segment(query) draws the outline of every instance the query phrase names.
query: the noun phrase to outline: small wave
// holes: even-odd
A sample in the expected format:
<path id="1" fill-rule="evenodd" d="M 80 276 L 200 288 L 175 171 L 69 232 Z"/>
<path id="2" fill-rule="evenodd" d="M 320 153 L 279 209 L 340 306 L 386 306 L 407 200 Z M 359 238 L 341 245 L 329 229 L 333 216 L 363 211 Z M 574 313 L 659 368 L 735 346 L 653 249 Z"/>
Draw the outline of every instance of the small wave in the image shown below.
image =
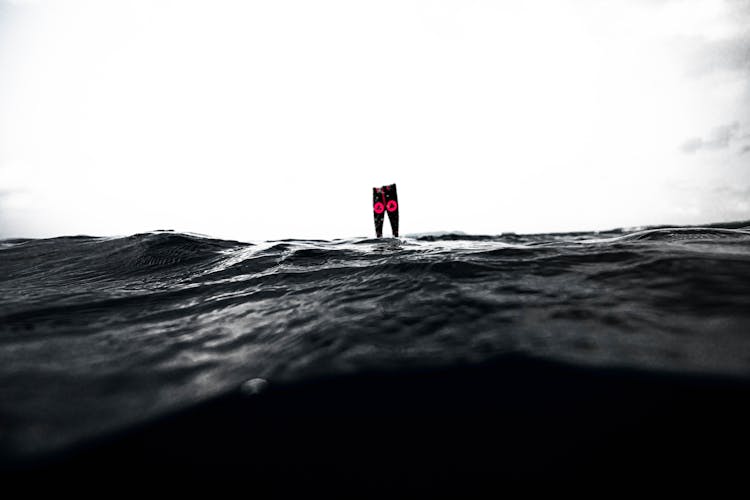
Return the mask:
<path id="1" fill-rule="evenodd" d="M 115 276 L 119 274 L 125 275 L 166 271 L 183 266 L 221 258 L 221 253 L 244 244 L 234 241 L 219 240 L 192 235 L 177 233 L 157 232 L 153 233 L 136 234 L 132 236 L 111 241 L 103 241 L 103 247 L 96 262 L 89 262 L 95 269 Z"/>
<path id="2" fill-rule="evenodd" d="M 676 227 L 672 228 L 665 228 L 644 230 L 624 235 L 617 239 L 622 240 L 649 241 L 678 241 L 701 240 L 723 239 L 744 238 L 750 237 L 750 232 L 740 229 L 727 229 L 703 227 Z"/>
<path id="3" fill-rule="evenodd" d="M 422 235 L 416 234 L 418 235 L 411 236 L 418 241 L 494 241 L 499 240 L 502 236 L 480 235 L 473 235 L 462 233 L 446 233 L 444 234 L 428 234 Z"/>

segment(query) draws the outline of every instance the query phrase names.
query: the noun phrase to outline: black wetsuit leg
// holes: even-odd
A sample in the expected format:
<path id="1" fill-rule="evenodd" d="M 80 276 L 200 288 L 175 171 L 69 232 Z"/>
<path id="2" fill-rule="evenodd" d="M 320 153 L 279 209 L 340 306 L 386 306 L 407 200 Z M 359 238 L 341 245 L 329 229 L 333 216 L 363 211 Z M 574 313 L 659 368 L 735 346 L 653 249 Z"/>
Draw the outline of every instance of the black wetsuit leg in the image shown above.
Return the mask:
<path id="1" fill-rule="evenodd" d="M 373 187 L 373 208 L 376 236 L 378 238 L 382 237 L 382 230 L 384 218 L 384 213 L 386 210 L 382 190 L 381 188 L 377 188 Z"/>
<path id="2" fill-rule="evenodd" d="M 399 209 L 397 197 L 396 183 L 389 185 L 382 188 L 384 194 L 386 211 L 387 211 L 390 224 L 392 229 L 393 237 L 398 237 L 399 232 Z"/>

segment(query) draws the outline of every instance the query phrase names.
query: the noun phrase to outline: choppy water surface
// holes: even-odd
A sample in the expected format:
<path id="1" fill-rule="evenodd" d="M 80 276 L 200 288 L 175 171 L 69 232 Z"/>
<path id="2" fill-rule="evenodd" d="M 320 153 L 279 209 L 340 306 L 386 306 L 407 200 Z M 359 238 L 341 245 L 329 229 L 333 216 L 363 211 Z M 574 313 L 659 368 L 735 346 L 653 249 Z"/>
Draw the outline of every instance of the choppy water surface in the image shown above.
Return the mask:
<path id="1" fill-rule="evenodd" d="M 375 240 L 237 242 L 169 232 L 157 232 L 120 238 L 77 237 L 0 241 L 0 456 L 30 456 L 67 447 L 88 438 L 135 424 L 237 388 L 250 378 L 290 384 L 313 377 L 477 363 L 508 353 L 581 365 L 750 378 L 750 230 L 745 223 L 732 228 L 670 228 L 599 233 L 481 236 L 451 234 Z"/>

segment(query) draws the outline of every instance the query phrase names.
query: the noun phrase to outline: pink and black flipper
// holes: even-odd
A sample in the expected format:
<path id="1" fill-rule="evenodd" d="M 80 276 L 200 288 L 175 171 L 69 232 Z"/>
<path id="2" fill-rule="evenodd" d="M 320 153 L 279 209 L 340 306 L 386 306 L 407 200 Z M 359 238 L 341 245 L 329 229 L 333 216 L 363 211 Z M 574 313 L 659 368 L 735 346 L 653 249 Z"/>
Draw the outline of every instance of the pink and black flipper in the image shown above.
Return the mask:
<path id="1" fill-rule="evenodd" d="M 397 198 L 396 183 L 391 185 L 383 186 L 379 188 L 373 188 L 373 206 L 376 234 L 377 237 L 382 237 L 382 229 L 384 217 L 384 212 L 387 212 L 392 231 L 394 237 L 398 237 L 399 220 L 398 211 L 398 202 Z"/>

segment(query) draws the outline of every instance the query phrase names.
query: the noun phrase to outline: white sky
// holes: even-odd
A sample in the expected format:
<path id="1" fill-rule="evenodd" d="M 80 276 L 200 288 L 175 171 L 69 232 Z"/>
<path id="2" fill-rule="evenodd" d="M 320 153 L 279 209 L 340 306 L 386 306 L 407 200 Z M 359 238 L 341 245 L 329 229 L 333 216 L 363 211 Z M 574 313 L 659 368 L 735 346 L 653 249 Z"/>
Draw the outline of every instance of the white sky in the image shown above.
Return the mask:
<path id="1" fill-rule="evenodd" d="M 523 1 L 326 1 L 0 0 L 0 237 L 43 237 L 72 234 L 119 235 L 167 228 L 241 240 L 372 236 L 371 187 L 398 183 L 402 233 L 454 230 L 485 234 L 606 229 L 664 223 L 689 224 L 750 218 L 750 0 L 617 1 L 575 0 Z"/>

